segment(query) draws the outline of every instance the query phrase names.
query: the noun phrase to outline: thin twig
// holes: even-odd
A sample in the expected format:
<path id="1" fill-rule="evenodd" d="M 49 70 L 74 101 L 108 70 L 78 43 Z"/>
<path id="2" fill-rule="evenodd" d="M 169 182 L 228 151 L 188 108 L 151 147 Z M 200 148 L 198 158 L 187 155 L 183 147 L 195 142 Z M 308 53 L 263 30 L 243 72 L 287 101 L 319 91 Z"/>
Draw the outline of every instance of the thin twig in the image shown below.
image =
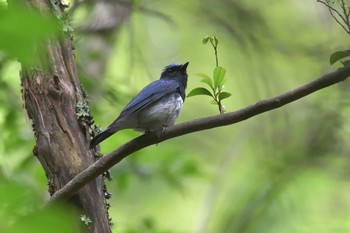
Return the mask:
<path id="1" fill-rule="evenodd" d="M 215 59 L 216 63 L 216 67 L 220 66 L 219 65 L 218 56 L 217 50 L 217 46 L 214 46 Z"/>
<path id="2" fill-rule="evenodd" d="M 345 9 L 345 4 L 343 0 L 341 0 L 341 7 L 344 13 L 344 16 L 336 9 L 330 5 L 328 1 L 317 0 L 317 2 L 321 3 L 327 7 L 331 15 L 340 26 L 349 34 L 350 34 L 350 25 L 349 18 L 350 12 L 347 12 L 346 7 Z M 344 22 L 345 26 L 343 24 L 335 15 L 334 13 L 336 13 L 341 19 Z M 347 26 L 348 28 L 345 27 Z"/>
<path id="3" fill-rule="evenodd" d="M 312 81 L 295 89 L 269 99 L 265 99 L 249 106 L 233 112 L 194 120 L 190 121 L 167 128 L 163 133 L 162 137 L 158 138 L 156 133 L 145 134 L 134 139 L 126 143 L 115 150 L 99 159 L 99 160 L 80 173 L 53 195 L 49 201 L 51 203 L 61 200 L 66 200 L 86 184 L 100 175 L 129 155 L 151 145 L 176 137 L 203 130 L 234 124 L 271 110 L 279 108 L 285 105 L 302 98 L 312 93 L 345 80 L 350 76 L 350 66 L 346 66 Z"/>
<path id="4" fill-rule="evenodd" d="M 342 8 L 345 20 L 345 24 L 347 25 L 348 29 L 349 33 L 350 31 L 350 25 L 349 18 L 350 12 L 349 8 L 347 11 L 346 5 L 344 1 L 345 0 L 341 0 L 341 8 Z"/>
<path id="5" fill-rule="evenodd" d="M 328 1 L 325 2 L 321 0 L 317 0 L 317 2 L 319 2 L 323 4 L 330 10 L 334 12 L 345 22 L 346 22 L 345 18 L 339 13 L 337 9 L 336 9 L 329 4 Z"/>
<path id="6" fill-rule="evenodd" d="M 331 15 L 342 28 L 349 34 L 350 34 L 350 32 L 340 21 L 339 19 L 338 21 L 338 19 L 334 14 L 333 12 L 335 12 L 330 9 L 332 8 L 329 8 L 329 11 Z M 342 19 L 344 20 L 343 17 Z M 338 13 L 337 11 L 336 13 Z"/>

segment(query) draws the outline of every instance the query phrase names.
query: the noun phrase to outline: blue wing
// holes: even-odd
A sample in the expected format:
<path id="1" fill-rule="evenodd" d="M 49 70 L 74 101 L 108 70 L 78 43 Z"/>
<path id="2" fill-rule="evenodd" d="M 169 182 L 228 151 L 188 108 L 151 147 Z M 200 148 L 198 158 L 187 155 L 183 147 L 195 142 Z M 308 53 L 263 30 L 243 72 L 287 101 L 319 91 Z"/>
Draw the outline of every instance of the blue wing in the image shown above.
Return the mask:
<path id="1" fill-rule="evenodd" d="M 133 98 L 124 109 L 119 116 L 116 121 L 117 121 L 121 118 L 128 118 L 134 116 L 148 106 L 154 103 L 163 97 L 172 93 L 176 92 L 180 85 L 178 81 L 174 80 L 166 80 L 162 79 L 153 82 L 148 85 L 140 91 L 138 95 Z"/>

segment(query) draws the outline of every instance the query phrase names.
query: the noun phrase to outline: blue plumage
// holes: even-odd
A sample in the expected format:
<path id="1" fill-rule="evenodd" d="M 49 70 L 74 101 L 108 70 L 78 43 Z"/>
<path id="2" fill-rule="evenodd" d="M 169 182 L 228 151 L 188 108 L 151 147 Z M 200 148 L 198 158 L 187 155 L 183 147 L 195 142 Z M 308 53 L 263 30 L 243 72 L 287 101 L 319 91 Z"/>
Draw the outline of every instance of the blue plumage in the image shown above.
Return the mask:
<path id="1" fill-rule="evenodd" d="M 188 65 L 188 62 L 182 65 L 173 64 L 166 66 L 162 71 L 160 79 L 151 83 L 144 88 L 129 102 L 116 120 L 109 126 L 105 130 L 101 132 L 92 139 L 90 146 L 92 148 L 113 134 L 120 130 L 129 128 L 144 132 L 154 132 L 163 129 L 168 126 L 173 125 L 181 110 L 185 97 L 185 90 L 187 86 L 187 77 L 186 69 Z"/>

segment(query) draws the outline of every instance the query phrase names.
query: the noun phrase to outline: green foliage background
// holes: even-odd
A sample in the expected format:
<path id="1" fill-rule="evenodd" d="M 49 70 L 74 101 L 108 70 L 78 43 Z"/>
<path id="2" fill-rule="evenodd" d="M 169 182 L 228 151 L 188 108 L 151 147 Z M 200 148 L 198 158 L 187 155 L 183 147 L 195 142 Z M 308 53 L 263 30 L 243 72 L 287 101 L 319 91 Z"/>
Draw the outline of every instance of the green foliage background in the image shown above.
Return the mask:
<path id="1" fill-rule="evenodd" d="M 119 232 L 242 232 L 250 233 L 261 232 L 275 233 L 292 232 L 350 232 L 349 165 L 349 82 L 347 81 L 279 109 L 235 125 L 196 133 L 167 141 L 137 152 L 110 170 L 114 179 L 107 186 L 112 193 L 110 213 L 114 223 L 113 230 Z M 198 72 L 211 74 L 215 64 L 212 48 L 201 43 L 203 36 L 210 34 L 219 38 L 219 54 L 220 64 L 227 69 L 225 89 L 233 95 L 224 101 L 227 111 L 232 111 L 299 86 L 325 73 L 337 68 L 341 64 L 329 65 L 329 56 L 335 51 L 348 49 L 349 38 L 330 16 L 326 8 L 314 1 L 296 0 L 280 1 L 276 0 L 202 1 L 152 1 L 136 2 L 130 20 L 125 22 L 113 47 L 112 56 L 108 62 L 106 74 L 97 81 L 88 80 L 81 66 L 81 80 L 90 94 L 89 98 L 96 123 L 103 128 L 113 121 L 125 105 L 143 86 L 159 77 L 162 67 L 172 62 L 183 63 L 189 61 L 189 90 L 201 85 L 198 79 L 193 74 Z M 23 59 L 28 59 L 26 49 L 16 49 L 55 31 L 46 30 L 47 23 L 37 22 L 37 16 L 17 15 L 18 21 L 9 20 L 5 27 L 0 22 L 0 36 L 0 45 L 0 196 L 0 232 L 26 232 L 29 226 L 35 228 L 37 232 L 47 232 L 53 224 L 62 227 L 61 232 L 67 232 L 64 227 L 72 225 L 78 216 L 71 217 L 62 209 L 53 208 L 44 213 L 40 208 L 48 196 L 45 175 L 39 163 L 32 154 L 32 149 L 35 144 L 29 121 L 22 106 L 19 76 L 20 65 L 12 57 L 23 55 Z M 199 96 L 187 98 L 178 122 L 211 115 L 218 114 L 216 107 L 209 104 L 209 98 Z M 140 134 L 126 129 L 102 143 L 102 151 L 106 153 Z M 23 27 L 18 26 L 24 21 L 38 25 L 38 32 L 29 38 L 25 36 Z M 139 5 L 167 15 L 171 21 L 143 12 Z M 82 53 L 79 43 L 85 35 L 74 34 L 78 64 Z M 82 7 L 74 16 L 74 23 L 84 17 L 89 8 Z M 8 32 L 14 32 L 17 40 L 12 40 Z M 47 220 L 38 222 L 38 217 L 47 216 Z M 0 18 L 9 14 L 0 11 Z"/>

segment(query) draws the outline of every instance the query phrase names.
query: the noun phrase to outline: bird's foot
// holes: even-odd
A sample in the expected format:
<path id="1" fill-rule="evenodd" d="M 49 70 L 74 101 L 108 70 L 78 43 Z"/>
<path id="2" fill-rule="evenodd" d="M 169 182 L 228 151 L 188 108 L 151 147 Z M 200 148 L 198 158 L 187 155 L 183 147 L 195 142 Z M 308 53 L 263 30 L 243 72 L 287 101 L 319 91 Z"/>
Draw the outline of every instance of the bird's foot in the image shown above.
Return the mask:
<path id="1" fill-rule="evenodd" d="M 157 141 L 156 145 L 158 145 L 160 143 L 160 139 L 165 135 L 165 131 L 167 127 L 168 126 L 163 126 L 161 130 L 156 131 L 156 135 Z"/>
<path id="2" fill-rule="evenodd" d="M 165 134 L 165 132 L 168 126 L 167 125 L 163 126 L 163 127 L 161 131 L 161 136 L 163 137 Z"/>

